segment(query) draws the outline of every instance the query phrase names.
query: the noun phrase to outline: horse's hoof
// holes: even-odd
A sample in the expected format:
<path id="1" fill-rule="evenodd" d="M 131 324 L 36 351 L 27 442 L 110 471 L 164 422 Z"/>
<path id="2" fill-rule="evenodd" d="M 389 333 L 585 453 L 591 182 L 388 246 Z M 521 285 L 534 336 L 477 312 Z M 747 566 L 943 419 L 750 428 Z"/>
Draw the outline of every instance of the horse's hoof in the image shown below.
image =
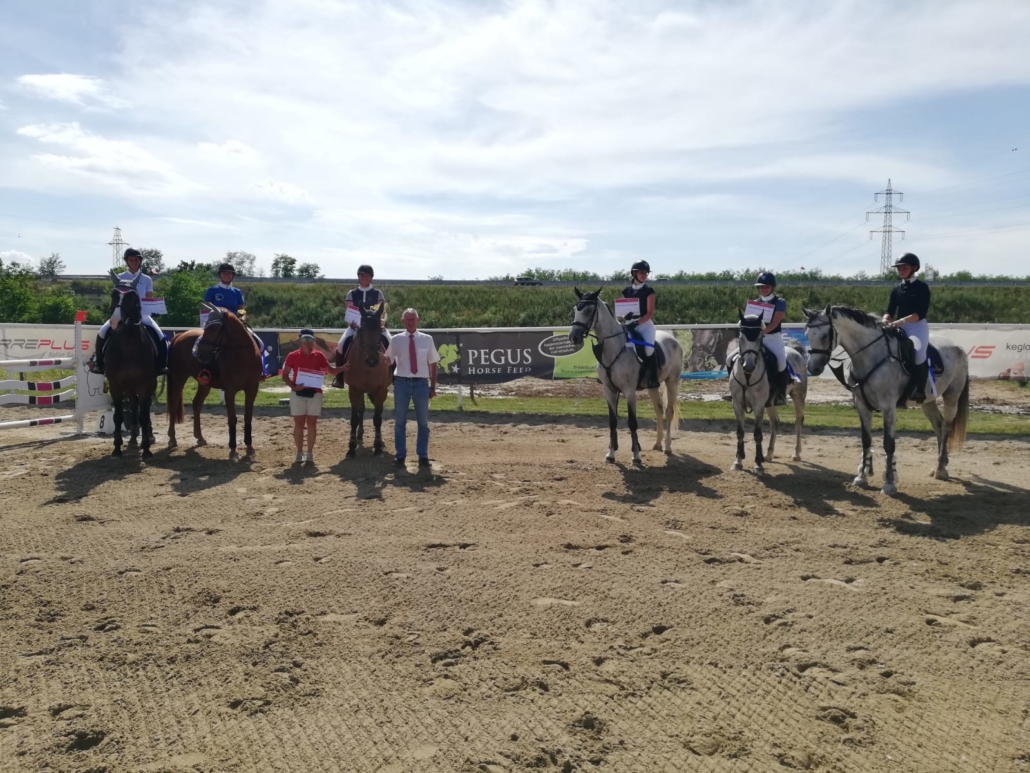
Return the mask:
<path id="1" fill-rule="evenodd" d="M 663 450 L 661 444 L 657 442 L 656 442 L 654 446 L 653 445 L 652 450 L 656 451 L 660 451 Z"/>
<path id="2" fill-rule="evenodd" d="M 613 456 L 605 456 L 604 459 L 606 463 L 613 464 L 615 463 L 615 457 Z"/>
<path id="3" fill-rule="evenodd" d="M 207 445 L 207 441 L 202 437 L 198 438 L 195 445 L 197 447 L 203 447 Z"/>
<path id="4" fill-rule="evenodd" d="M 672 455 L 672 451 L 671 447 L 669 447 L 664 449 L 664 453 L 667 457 Z"/>
<path id="5" fill-rule="evenodd" d="M 171 449 L 176 448 L 177 448 L 177 441 L 173 438 L 168 439 L 167 448 Z"/>
<path id="6" fill-rule="evenodd" d="M 255 448 L 250 446 L 246 447 L 245 456 L 251 458 L 255 456 L 256 452 Z"/>
<path id="7" fill-rule="evenodd" d="M 801 456 L 800 454 L 796 454 L 791 457 L 793 461 L 797 462 L 801 461 Z"/>
<path id="8" fill-rule="evenodd" d="M 638 456 L 633 458 L 633 462 L 634 466 L 638 466 L 638 467 L 642 466 L 642 459 Z"/>
<path id="9" fill-rule="evenodd" d="M 112 453 L 111 455 L 114 457 L 120 457 L 122 456 L 122 452 L 120 448 L 115 448 Z"/>
<path id="10" fill-rule="evenodd" d="M 148 449 L 144 449 L 142 452 L 141 457 L 144 459 L 148 459 L 153 457 L 153 453 Z"/>
<path id="11" fill-rule="evenodd" d="M 240 457 L 236 450 L 232 450 L 229 454 L 229 461 L 234 462 L 239 461 Z"/>
<path id="12" fill-rule="evenodd" d="M 739 471 L 743 469 L 742 464 L 739 460 L 735 461 L 731 468 L 731 469 L 735 471 Z"/>
<path id="13" fill-rule="evenodd" d="M 351 459 L 355 458 L 356 456 L 356 452 L 354 449 L 350 449 L 346 454 L 346 458 Z"/>
<path id="14" fill-rule="evenodd" d="M 852 485 L 856 487 L 865 488 L 868 484 L 866 477 L 858 476 L 852 481 Z"/>
<path id="15" fill-rule="evenodd" d="M 378 447 L 373 450 L 373 456 L 382 456 L 384 452 L 382 447 Z"/>
<path id="16" fill-rule="evenodd" d="M 138 448 L 140 443 L 135 439 L 131 439 L 127 445 L 127 450 L 133 450 Z"/>
<path id="17" fill-rule="evenodd" d="M 931 473 L 931 477 L 940 480 L 946 481 L 950 479 L 949 474 L 946 469 L 940 468 L 941 469 L 936 469 Z"/>
<path id="18" fill-rule="evenodd" d="M 759 465 L 755 465 L 753 468 L 753 473 L 759 476 L 763 475 L 765 471 L 763 467 Z"/>
<path id="19" fill-rule="evenodd" d="M 895 495 L 897 492 L 897 486 L 892 483 L 885 483 L 880 492 L 886 495 Z"/>

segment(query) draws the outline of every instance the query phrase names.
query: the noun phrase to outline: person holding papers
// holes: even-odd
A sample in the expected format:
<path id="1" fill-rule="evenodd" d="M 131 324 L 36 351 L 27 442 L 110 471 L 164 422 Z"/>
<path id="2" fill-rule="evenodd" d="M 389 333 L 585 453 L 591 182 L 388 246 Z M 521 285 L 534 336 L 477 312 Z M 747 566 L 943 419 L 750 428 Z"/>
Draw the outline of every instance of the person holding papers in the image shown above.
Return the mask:
<path id="1" fill-rule="evenodd" d="M 906 253 L 893 264 L 901 281 L 890 293 L 888 312 L 881 319 L 885 325 L 903 330 L 915 347 L 915 370 L 910 379 L 909 394 L 914 403 L 923 403 L 926 399 L 925 388 L 928 378 L 927 350 L 929 335 L 927 317 L 931 300 L 930 286 L 915 276 L 920 269 L 920 260 L 914 253 Z"/>
<path id="2" fill-rule="evenodd" d="M 418 312 L 410 307 L 403 312 L 402 321 L 406 330 L 391 339 L 386 355 L 396 366 L 394 385 L 395 411 L 395 465 L 402 468 L 405 464 L 406 452 L 406 427 L 409 403 L 414 404 L 417 426 L 416 448 L 419 468 L 430 468 L 431 464 L 428 454 L 428 446 L 430 430 L 428 421 L 429 401 L 436 393 L 437 367 L 440 357 L 432 337 L 417 330 L 419 319 Z"/>
<path id="3" fill-rule="evenodd" d="M 321 414 L 323 399 L 323 382 L 325 373 L 339 373 L 343 368 L 331 366 L 323 353 L 314 349 L 315 335 L 311 329 L 306 328 L 300 331 L 300 348 L 288 354 L 283 365 L 282 376 L 283 382 L 291 389 L 290 402 L 291 415 L 294 420 L 294 438 L 296 449 L 295 463 L 314 464 L 313 451 L 317 435 L 317 420 Z M 308 450 L 306 456 L 302 452 L 305 425 L 308 431 Z"/>
<path id="4" fill-rule="evenodd" d="M 787 369 L 787 363 L 781 326 L 787 312 L 787 301 L 775 294 L 776 278 L 772 272 L 765 271 L 759 274 L 755 283 L 759 293 L 759 298 L 748 302 L 745 313 L 761 316 L 765 324 L 763 344 L 776 358 L 777 372 L 772 381 L 773 391 L 773 405 L 786 405 L 786 391 L 791 383 L 791 377 Z"/>
<path id="5" fill-rule="evenodd" d="M 381 317 L 383 328 L 382 337 L 384 349 L 388 348 L 391 336 L 385 327 L 387 316 L 385 307 L 386 299 L 382 291 L 372 286 L 374 271 L 371 265 L 363 264 L 357 270 L 359 286 L 349 291 L 345 299 L 346 307 L 345 321 L 349 325 L 337 344 L 336 366 L 343 365 L 346 361 L 347 354 L 357 327 L 360 323 L 362 310 L 369 310 L 380 304 L 384 304 L 384 310 Z M 333 382 L 333 386 L 340 387 L 344 386 L 344 377 L 341 373 Z"/>
<path id="6" fill-rule="evenodd" d="M 646 282 L 651 269 L 646 261 L 641 260 L 634 263 L 631 268 L 632 284 L 623 290 L 621 299 L 616 302 L 617 309 L 626 321 L 625 329 L 634 343 L 643 345 L 646 350 L 644 365 L 647 381 L 647 389 L 659 388 L 657 361 L 654 348 L 656 331 L 653 321 L 656 299 L 655 290 Z"/>
<path id="7" fill-rule="evenodd" d="M 258 347 L 262 358 L 262 377 L 267 378 L 275 374 L 268 371 L 267 346 L 250 327 L 246 320 L 246 314 L 244 294 L 241 290 L 233 285 L 236 274 L 234 266 L 227 262 L 223 262 L 218 268 L 219 284 L 210 286 L 206 291 L 202 301 L 231 312 L 243 321 Z M 205 368 L 198 373 L 197 379 L 199 383 L 209 384 L 213 378 L 213 369 Z M 201 310 L 201 327 L 206 324 L 207 312 Z"/>
<path id="8" fill-rule="evenodd" d="M 136 291 L 140 299 L 143 312 L 142 322 L 152 337 L 158 356 L 158 375 L 165 375 L 167 371 L 167 342 L 162 331 L 147 311 L 146 301 L 154 299 L 153 284 L 152 278 L 141 271 L 142 257 L 140 251 L 134 248 L 127 248 L 123 256 L 128 270 L 118 274 L 119 280 L 136 281 Z M 107 335 L 112 326 L 112 320 L 107 320 L 98 333 L 94 354 L 88 365 L 92 373 L 104 376 L 104 350 Z"/>

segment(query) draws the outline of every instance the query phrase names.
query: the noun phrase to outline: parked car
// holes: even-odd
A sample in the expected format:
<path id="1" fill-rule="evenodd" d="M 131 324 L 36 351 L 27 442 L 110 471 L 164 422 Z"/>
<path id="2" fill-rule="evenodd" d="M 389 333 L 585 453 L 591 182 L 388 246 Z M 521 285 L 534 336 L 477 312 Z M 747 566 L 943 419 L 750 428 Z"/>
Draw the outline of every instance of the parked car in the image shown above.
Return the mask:
<path id="1" fill-rule="evenodd" d="M 529 286 L 537 286 L 542 285 L 542 281 L 539 280 L 532 277 L 524 277 L 516 277 L 514 281 L 514 285 Z"/>

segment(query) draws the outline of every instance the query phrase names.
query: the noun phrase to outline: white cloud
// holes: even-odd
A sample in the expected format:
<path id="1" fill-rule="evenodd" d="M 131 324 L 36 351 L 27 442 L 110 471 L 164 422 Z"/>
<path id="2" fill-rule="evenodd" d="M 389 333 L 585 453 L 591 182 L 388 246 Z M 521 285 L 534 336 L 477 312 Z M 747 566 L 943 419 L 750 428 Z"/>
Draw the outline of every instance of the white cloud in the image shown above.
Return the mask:
<path id="1" fill-rule="evenodd" d="M 216 157 L 246 163 L 254 161 L 257 157 L 257 152 L 252 148 L 239 140 L 231 139 L 221 144 L 206 142 L 198 142 L 198 148 L 204 153 Z"/>
<path id="2" fill-rule="evenodd" d="M 127 106 L 124 101 L 108 93 L 105 82 L 101 79 L 93 77 L 68 73 L 57 73 L 53 74 L 28 74 L 18 77 L 18 84 L 26 90 L 40 97 L 78 105 L 95 104 L 116 108 Z"/>
<path id="3" fill-rule="evenodd" d="M 0 252 L 0 258 L 5 264 L 9 264 L 12 262 L 17 262 L 24 266 L 32 263 L 32 257 L 26 253 L 16 250 L 4 250 Z"/>
<path id="4" fill-rule="evenodd" d="M 253 187 L 267 196 L 292 204 L 298 204 L 310 201 L 310 196 L 305 190 L 291 183 L 269 179 L 255 182 Z"/>
<path id="5" fill-rule="evenodd" d="M 174 191 L 184 193 L 196 187 L 177 174 L 169 163 L 131 141 L 107 139 L 87 132 L 76 122 L 67 123 L 30 125 L 19 128 L 16 133 L 44 144 L 55 146 L 64 152 L 35 154 L 31 157 L 42 165 L 111 185 L 124 190 L 126 195 Z"/>

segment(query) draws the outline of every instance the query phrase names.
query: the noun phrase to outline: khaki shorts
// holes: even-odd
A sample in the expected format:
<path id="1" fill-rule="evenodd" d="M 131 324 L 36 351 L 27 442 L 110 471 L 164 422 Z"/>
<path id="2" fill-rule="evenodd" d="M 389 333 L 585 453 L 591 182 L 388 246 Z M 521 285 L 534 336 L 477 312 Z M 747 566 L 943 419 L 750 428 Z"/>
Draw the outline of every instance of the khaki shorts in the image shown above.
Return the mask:
<path id="1" fill-rule="evenodd" d="M 301 397 L 296 392 L 291 392 L 290 397 L 290 412 L 293 417 L 309 416 L 320 417 L 322 411 L 323 397 L 323 393 L 319 392 L 312 397 Z"/>

